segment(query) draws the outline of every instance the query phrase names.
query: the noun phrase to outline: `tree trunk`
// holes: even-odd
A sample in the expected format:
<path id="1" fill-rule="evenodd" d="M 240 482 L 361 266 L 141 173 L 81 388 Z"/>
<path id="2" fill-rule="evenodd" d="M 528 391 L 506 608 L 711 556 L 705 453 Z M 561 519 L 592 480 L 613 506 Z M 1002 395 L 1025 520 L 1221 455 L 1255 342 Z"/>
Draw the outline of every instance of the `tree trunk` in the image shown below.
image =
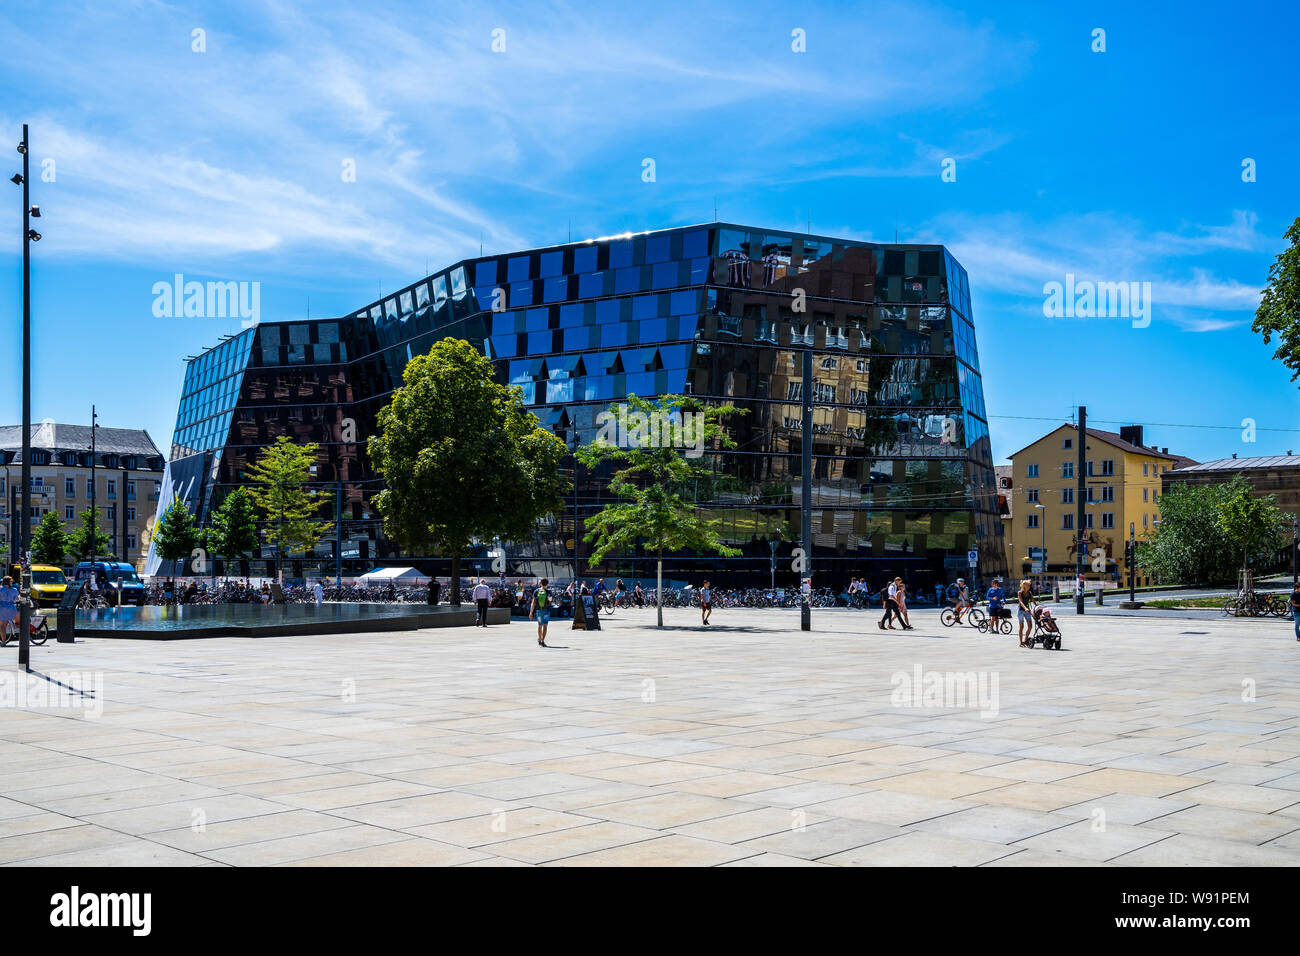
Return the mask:
<path id="1" fill-rule="evenodd" d="M 461 603 L 460 594 L 461 589 L 460 584 L 460 558 L 458 552 L 452 557 L 451 580 L 451 595 L 450 604 L 458 607 Z"/>
<path id="2" fill-rule="evenodd" d="M 658 550 L 657 571 L 656 603 L 657 609 L 657 627 L 663 628 L 663 617 L 662 613 L 663 605 L 663 597 L 662 590 L 663 586 L 662 567 L 662 547 Z"/>

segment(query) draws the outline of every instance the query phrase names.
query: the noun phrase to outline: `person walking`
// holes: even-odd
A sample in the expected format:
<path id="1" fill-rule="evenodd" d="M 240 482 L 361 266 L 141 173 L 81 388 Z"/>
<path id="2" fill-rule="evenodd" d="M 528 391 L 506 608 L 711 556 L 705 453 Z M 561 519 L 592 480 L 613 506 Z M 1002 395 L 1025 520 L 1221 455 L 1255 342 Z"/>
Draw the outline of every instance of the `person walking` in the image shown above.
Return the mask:
<path id="1" fill-rule="evenodd" d="M 530 619 L 536 618 L 538 625 L 538 646 L 548 647 L 545 642 L 551 609 L 550 597 L 547 589 L 548 578 L 541 578 L 538 588 L 533 591 L 529 614 Z"/>
<path id="2" fill-rule="evenodd" d="M 491 590 L 484 578 L 480 578 L 472 593 L 472 597 L 477 606 L 477 615 L 475 626 L 487 627 L 488 608 L 491 595 Z"/>
<path id="3" fill-rule="evenodd" d="M 440 581 L 435 576 L 429 580 L 427 591 L 427 604 L 435 606 L 439 604 L 441 587 Z"/>
<path id="4" fill-rule="evenodd" d="M 902 583 L 901 577 L 895 577 L 888 585 L 883 594 L 882 603 L 885 613 L 878 626 L 881 630 L 894 629 L 892 619 L 896 616 L 902 621 L 897 602 L 898 588 Z"/>
<path id="5" fill-rule="evenodd" d="M 700 604 L 702 619 L 702 625 L 708 626 L 712 608 L 712 595 L 709 581 L 705 579 L 699 592 Z"/>
<path id="6" fill-rule="evenodd" d="M 323 586 L 320 580 L 317 580 L 313 586 L 313 594 L 315 605 L 320 606 L 323 604 L 324 590 Z"/>
<path id="7" fill-rule="evenodd" d="M 1300 642 L 1300 582 L 1293 587 L 1289 602 L 1292 614 L 1295 631 L 1296 640 Z"/>
<path id="8" fill-rule="evenodd" d="M 1020 646 L 1026 646 L 1026 636 L 1032 636 L 1033 630 L 1033 610 L 1034 602 L 1031 587 L 1031 583 L 1027 578 L 1021 581 L 1017 596 L 1018 633 Z"/>
<path id="9" fill-rule="evenodd" d="M 909 630 L 914 628 L 911 626 L 907 608 L 906 585 L 900 578 L 897 582 L 896 602 L 898 613 L 904 629 Z"/>
<path id="10" fill-rule="evenodd" d="M 13 577 L 6 575 L 0 582 L 0 646 L 7 646 L 12 632 L 17 633 L 17 621 L 19 616 L 18 605 L 21 595 L 20 590 L 13 586 Z"/>

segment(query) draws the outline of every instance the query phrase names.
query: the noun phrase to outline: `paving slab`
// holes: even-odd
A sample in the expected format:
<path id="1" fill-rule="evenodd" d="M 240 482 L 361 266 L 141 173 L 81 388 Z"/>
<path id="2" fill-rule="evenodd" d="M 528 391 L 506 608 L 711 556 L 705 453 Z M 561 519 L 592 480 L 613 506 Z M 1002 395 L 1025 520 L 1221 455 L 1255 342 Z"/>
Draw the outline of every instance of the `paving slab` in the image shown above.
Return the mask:
<path id="1" fill-rule="evenodd" d="M 857 611 L 815 610 L 811 636 L 799 632 L 797 612 L 718 609 L 716 630 L 696 627 L 690 610 L 667 609 L 665 630 L 654 629 L 652 611 L 615 613 L 598 634 L 559 629 L 564 651 L 539 650 L 526 622 L 474 629 L 157 642 L 90 637 L 41 649 L 42 667 L 103 674 L 103 715 L 0 707 L 0 865 L 633 865 L 1296 866 L 1300 861 L 1300 680 L 1289 625 L 1199 618 L 1193 634 L 1184 620 L 1149 614 L 1062 614 L 1067 653 L 1020 651 L 1015 642 L 940 626 L 934 611 L 914 610 L 915 631 L 880 633 Z M 899 691 L 918 677 L 937 680 L 938 695 Z M 1257 682 L 1254 701 L 1241 697 L 1246 677 Z"/>

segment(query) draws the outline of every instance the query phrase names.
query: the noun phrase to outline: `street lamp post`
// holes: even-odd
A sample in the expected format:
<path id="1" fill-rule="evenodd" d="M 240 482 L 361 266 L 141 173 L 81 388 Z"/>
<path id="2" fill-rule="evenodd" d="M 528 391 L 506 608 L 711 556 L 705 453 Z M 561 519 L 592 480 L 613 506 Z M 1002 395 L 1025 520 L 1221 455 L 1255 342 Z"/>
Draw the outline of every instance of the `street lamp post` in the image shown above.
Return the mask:
<path id="1" fill-rule="evenodd" d="M 1297 555 L 1300 548 L 1300 520 L 1297 516 L 1293 515 L 1292 567 L 1293 591 L 1297 584 L 1298 578 Z"/>
<path id="2" fill-rule="evenodd" d="M 29 554 L 31 532 L 30 525 L 31 490 L 31 430 L 30 267 L 30 244 L 41 239 L 40 234 L 30 228 L 30 218 L 40 216 L 39 208 L 30 204 L 28 124 L 23 124 L 23 139 L 16 148 L 23 158 L 23 171 L 10 179 L 23 189 L 23 223 L 22 227 L 23 257 L 22 372 L 22 416 L 21 509 L 17 555 L 21 568 L 20 588 L 24 596 L 19 605 L 19 666 L 27 670 L 30 660 L 29 638 L 31 615 L 30 592 L 31 577 Z"/>
<path id="3" fill-rule="evenodd" d="M 579 599 L 578 586 L 578 542 L 579 536 L 578 519 L 579 461 L 577 455 L 579 441 L 576 424 L 575 423 L 572 432 L 573 472 L 573 514 L 572 518 L 573 530 L 573 553 L 572 557 L 574 597 L 575 602 Z"/>
<path id="4" fill-rule="evenodd" d="M 1135 602 L 1135 560 L 1136 556 L 1135 535 L 1135 522 L 1130 522 L 1129 552 L 1127 561 L 1128 565 L 1130 589 L 1130 603 Z"/>
<path id="5" fill-rule="evenodd" d="M 812 342 L 807 342 L 808 347 L 802 353 L 802 451 L 801 522 L 802 572 L 809 584 L 809 590 L 803 597 L 801 608 L 801 631 L 811 631 L 811 559 L 812 547 L 811 524 L 812 497 L 813 369 L 813 355 Z"/>
<path id="6" fill-rule="evenodd" d="M 98 525 L 97 504 L 96 450 L 97 416 L 96 406 L 92 404 L 91 442 L 89 447 L 90 455 L 90 485 L 91 507 L 90 513 L 92 521 L 89 545 L 91 550 L 89 558 L 90 562 L 90 577 L 95 578 L 94 564 L 96 559 Z"/>

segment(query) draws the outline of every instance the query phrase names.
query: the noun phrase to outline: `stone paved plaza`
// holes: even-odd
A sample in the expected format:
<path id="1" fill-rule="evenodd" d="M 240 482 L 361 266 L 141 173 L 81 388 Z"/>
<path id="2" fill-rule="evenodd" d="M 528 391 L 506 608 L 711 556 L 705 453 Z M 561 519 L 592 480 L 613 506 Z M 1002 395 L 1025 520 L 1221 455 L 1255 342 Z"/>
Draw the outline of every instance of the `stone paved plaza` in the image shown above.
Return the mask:
<path id="1" fill-rule="evenodd" d="M 41 676 L 85 689 L 102 673 L 102 715 L 93 720 L 77 709 L 14 707 L 16 650 L 3 650 L 10 698 L 0 714 L 0 863 L 11 865 L 1121 865 L 1296 865 L 1300 859 L 1300 653 L 1289 622 L 1100 616 L 1079 619 L 1063 607 L 1064 652 L 1019 649 L 1015 638 L 940 627 L 935 612 L 914 612 L 915 631 L 880 632 L 871 612 L 815 611 L 813 635 L 801 634 L 794 611 L 718 611 L 706 630 L 693 610 L 666 611 L 667 629 L 657 632 L 651 612 L 619 611 L 599 633 L 572 632 L 566 620 L 552 625 L 553 650 L 540 649 L 527 623 L 390 634 L 155 642 L 103 639 L 33 648 L 32 666 Z M 968 671 L 985 680 L 978 700 L 943 697 L 934 681 Z"/>

